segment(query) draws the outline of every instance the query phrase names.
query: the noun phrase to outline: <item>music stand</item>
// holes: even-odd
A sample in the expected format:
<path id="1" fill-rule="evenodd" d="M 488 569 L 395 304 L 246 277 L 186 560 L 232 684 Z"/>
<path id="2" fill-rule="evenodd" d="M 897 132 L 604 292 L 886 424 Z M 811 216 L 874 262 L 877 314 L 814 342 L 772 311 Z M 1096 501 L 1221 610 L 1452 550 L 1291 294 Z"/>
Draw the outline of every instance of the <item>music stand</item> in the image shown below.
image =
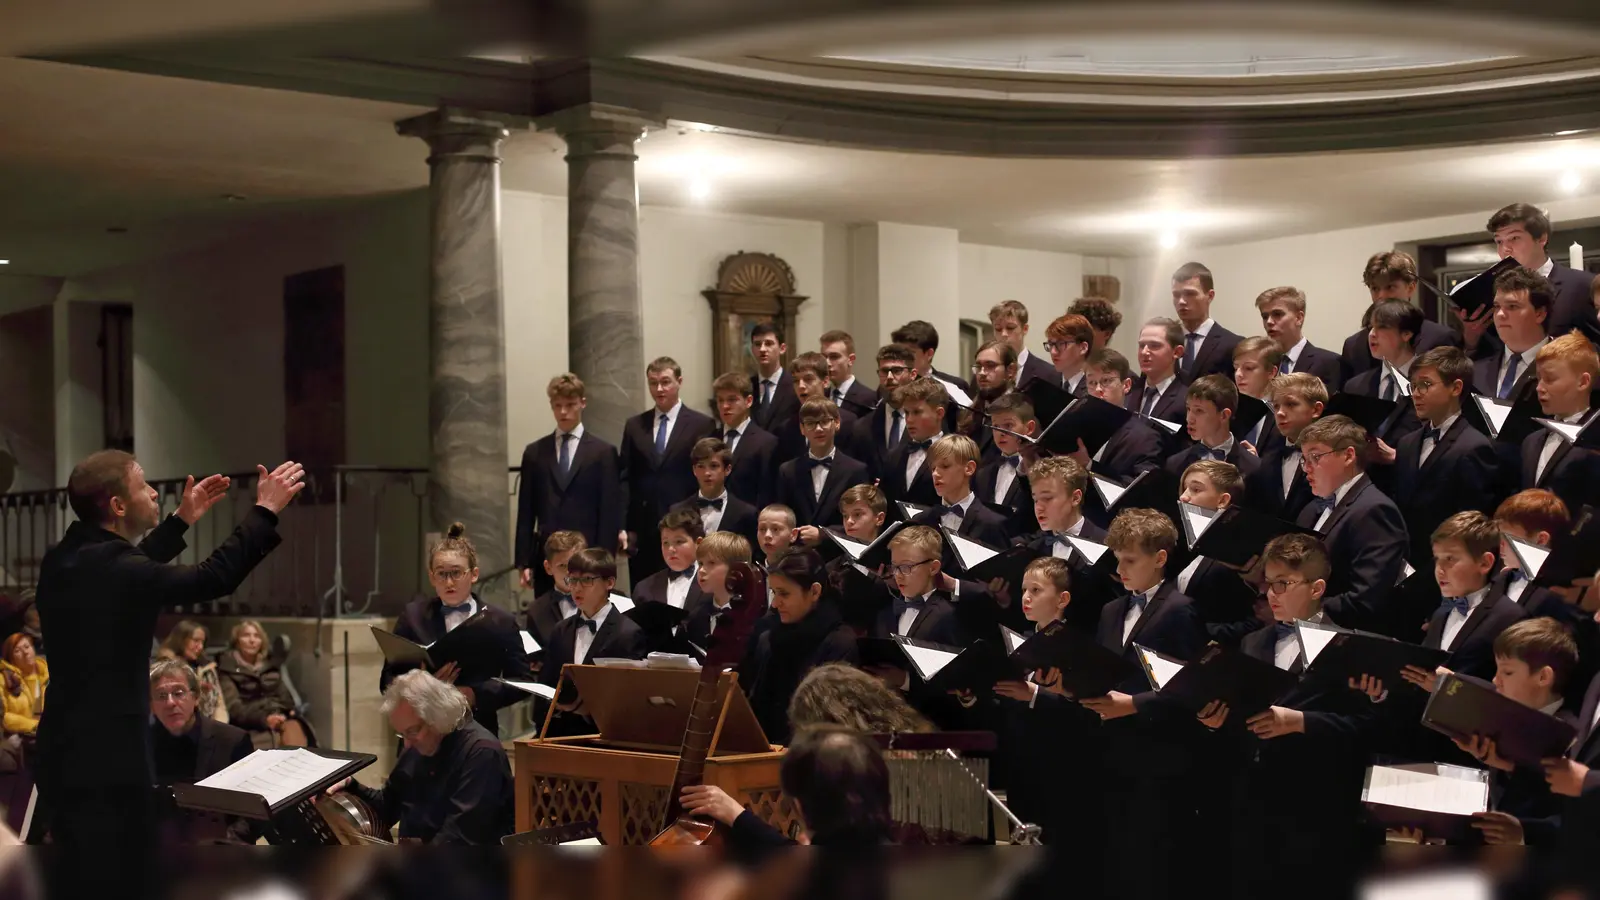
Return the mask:
<path id="1" fill-rule="evenodd" d="M 602 743 L 618 747 L 677 753 L 688 725 L 700 671 L 685 669 L 617 667 L 567 664 L 560 677 L 561 682 L 570 679 L 590 717 L 594 720 Z M 771 752 L 771 745 L 737 683 L 737 675 L 730 671 L 720 675 L 716 702 L 720 711 L 710 744 L 709 756 Z M 554 704 L 540 733 L 547 734 Z"/>
<path id="2" fill-rule="evenodd" d="M 188 784 L 174 784 L 172 790 L 175 802 L 181 808 L 231 817 L 274 822 L 273 832 L 286 844 L 340 844 L 339 837 L 315 806 L 315 802 L 327 788 L 376 762 L 375 755 L 320 749 L 306 749 L 311 753 L 325 758 L 345 761 L 343 765 L 272 804 L 262 794 Z"/>

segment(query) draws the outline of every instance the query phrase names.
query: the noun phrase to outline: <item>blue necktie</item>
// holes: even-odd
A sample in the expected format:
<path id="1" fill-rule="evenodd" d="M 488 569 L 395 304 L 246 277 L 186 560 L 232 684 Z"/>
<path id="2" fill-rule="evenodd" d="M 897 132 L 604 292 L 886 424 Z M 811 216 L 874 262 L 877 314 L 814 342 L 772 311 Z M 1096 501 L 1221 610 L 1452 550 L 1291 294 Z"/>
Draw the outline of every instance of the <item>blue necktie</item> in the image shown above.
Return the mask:
<path id="1" fill-rule="evenodd" d="M 561 436 L 561 445 L 558 457 L 558 464 L 560 471 L 564 474 L 570 470 L 571 460 L 571 442 L 574 436 L 570 433 L 566 433 Z"/>
<path id="2" fill-rule="evenodd" d="M 658 458 L 663 456 L 666 448 L 669 422 L 669 417 L 665 414 L 658 414 L 658 424 L 654 444 L 655 452 Z"/>
<path id="3" fill-rule="evenodd" d="M 901 441 L 903 436 L 903 412 L 897 409 L 892 411 L 892 420 L 888 444 L 891 448 L 898 445 Z"/>
<path id="4" fill-rule="evenodd" d="M 730 452 L 736 451 L 737 442 L 740 436 L 740 432 L 737 428 L 725 433 L 724 438 L 724 442 L 728 445 Z"/>
<path id="5" fill-rule="evenodd" d="M 1469 603 L 1468 598 L 1464 597 L 1443 597 L 1439 609 L 1445 611 L 1453 610 L 1463 615 L 1467 615 Z"/>
<path id="6" fill-rule="evenodd" d="M 1294 361 L 1286 355 L 1281 358 L 1278 369 L 1279 374 L 1291 374 L 1293 370 Z"/>
<path id="7" fill-rule="evenodd" d="M 1510 395 L 1515 384 L 1517 375 L 1521 360 L 1521 354 L 1512 354 L 1504 376 L 1498 390 L 1498 399 L 1507 399 Z"/>
<path id="8" fill-rule="evenodd" d="M 1380 390 L 1380 399 L 1387 401 L 1394 401 L 1395 387 L 1394 379 L 1389 374 L 1385 373 L 1382 378 L 1382 382 Z"/>
<path id="9" fill-rule="evenodd" d="M 723 498 L 719 497 L 714 499 L 709 499 L 701 497 L 696 500 L 700 508 L 712 508 L 720 511 L 723 506 Z"/>
<path id="10" fill-rule="evenodd" d="M 1265 416 L 1253 426 L 1247 438 L 1248 442 L 1259 449 L 1260 439 L 1266 420 Z"/>

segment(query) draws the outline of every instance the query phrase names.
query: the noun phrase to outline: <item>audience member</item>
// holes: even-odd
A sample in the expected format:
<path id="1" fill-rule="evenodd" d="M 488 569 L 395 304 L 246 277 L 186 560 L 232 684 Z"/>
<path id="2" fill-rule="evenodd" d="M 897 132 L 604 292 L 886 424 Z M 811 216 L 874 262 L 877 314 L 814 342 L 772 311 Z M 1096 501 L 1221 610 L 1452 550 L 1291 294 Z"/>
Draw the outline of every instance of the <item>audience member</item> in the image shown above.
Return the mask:
<path id="1" fill-rule="evenodd" d="M 258 621 L 244 620 L 233 627 L 229 647 L 217 659 L 223 697 L 228 709 L 230 723 L 251 733 L 253 743 L 258 747 L 301 747 L 314 745 L 309 724 L 300 719 L 283 670 L 284 661 L 271 655 L 264 629 Z"/>

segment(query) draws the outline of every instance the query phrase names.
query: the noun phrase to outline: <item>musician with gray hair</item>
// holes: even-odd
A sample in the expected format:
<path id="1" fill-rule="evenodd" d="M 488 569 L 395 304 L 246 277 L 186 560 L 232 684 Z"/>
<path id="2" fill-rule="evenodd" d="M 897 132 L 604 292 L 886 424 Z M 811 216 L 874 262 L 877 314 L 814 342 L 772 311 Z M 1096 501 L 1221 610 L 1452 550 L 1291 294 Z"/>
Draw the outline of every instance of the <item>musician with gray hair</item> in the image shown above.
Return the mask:
<path id="1" fill-rule="evenodd" d="M 385 691 L 382 708 L 405 747 L 384 788 L 374 789 L 348 779 L 328 790 L 330 794 L 344 789 L 362 798 L 386 824 L 398 823 L 401 842 L 462 845 L 494 845 L 513 828 L 513 782 L 508 758 L 497 737 L 473 719 L 468 702 L 457 689 L 422 669 L 397 676 Z"/>

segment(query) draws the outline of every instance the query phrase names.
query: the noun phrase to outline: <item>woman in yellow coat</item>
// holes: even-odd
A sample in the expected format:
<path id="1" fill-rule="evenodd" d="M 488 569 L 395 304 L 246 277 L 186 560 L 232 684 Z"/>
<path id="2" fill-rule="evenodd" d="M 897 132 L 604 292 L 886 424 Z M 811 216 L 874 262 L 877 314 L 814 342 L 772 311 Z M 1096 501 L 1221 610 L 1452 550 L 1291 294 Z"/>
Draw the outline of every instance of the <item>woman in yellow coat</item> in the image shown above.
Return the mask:
<path id="1" fill-rule="evenodd" d="M 0 695 L 4 710 L 3 728 L 6 734 L 34 735 L 44 708 L 44 700 L 49 678 L 46 660 L 37 658 L 31 638 L 23 633 L 14 633 L 0 645 L 0 676 L 4 682 Z"/>

